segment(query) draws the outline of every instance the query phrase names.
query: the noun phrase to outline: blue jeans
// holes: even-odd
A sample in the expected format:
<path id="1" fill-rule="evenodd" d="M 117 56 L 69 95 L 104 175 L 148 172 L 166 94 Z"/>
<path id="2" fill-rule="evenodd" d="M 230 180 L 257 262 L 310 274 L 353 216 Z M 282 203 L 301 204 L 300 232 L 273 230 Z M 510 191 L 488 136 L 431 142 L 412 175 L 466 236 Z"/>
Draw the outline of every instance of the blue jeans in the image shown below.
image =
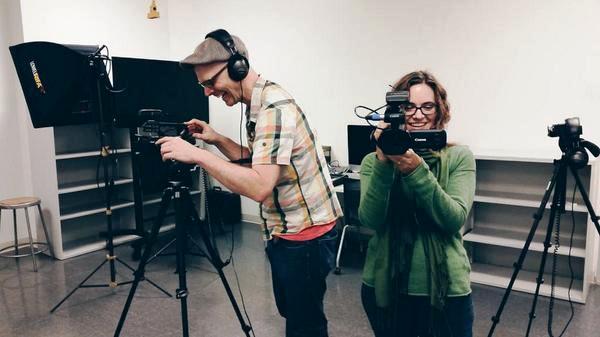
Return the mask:
<path id="1" fill-rule="evenodd" d="M 431 336 L 428 332 L 431 324 L 429 298 L 425 296 L 413 296 L 403 295 L 397 302 L 395 309 L 376 307 L 374 288 L 362 284 L 361 296 L 364 308 L 372 328 L 376 337 L 427 337 Z M 456 297 L 447 297 L 444 312 L 444 333 L 441 337 L 472 337 L 472 327 L 474 319 L 473 305 L 471 295 Z"/>
<path id="2" fill-rule="evenodd" d="M 328 337 L 327 320 L 323 308 L 323 300 L 326 289 L 326 277 L 333 268 L 335 263 L 335 258 L 337 231 L 335 228 L 318 238 L 307 241 L 291 241 L 282 239 L 270 240 L 267 245 L 266 250 L 271 265 L 274 296 L 278 310 L 281 316 L 286 318 L 286 337 Z"/>

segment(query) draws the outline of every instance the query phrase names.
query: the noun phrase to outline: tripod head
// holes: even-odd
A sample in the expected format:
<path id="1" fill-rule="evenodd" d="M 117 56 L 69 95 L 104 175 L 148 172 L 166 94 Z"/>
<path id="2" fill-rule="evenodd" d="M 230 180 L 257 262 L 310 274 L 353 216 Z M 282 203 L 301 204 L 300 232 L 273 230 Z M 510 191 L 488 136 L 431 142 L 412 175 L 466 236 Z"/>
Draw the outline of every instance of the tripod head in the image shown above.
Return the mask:
<path id="1" fill-rule="evenodd" d="M 600 148 L 595 144 L 579 137 L 582 133 L 582 127 L 578 117 L 571 118 L 567 118 L 564 124 L 555 124 L 548 127 L 548 137 L 559 137 L 559 146 L 565 157 L 571 166 L 577 169 L 580 169 L 586 166 L 589 160 L 589 157 L 586 150 L 590 151 L 594 157 L 598 157 L 600 154 Z"/>
<path id="2" fill-rule="evenodd" d="M 137 143 L 141 145 L 148 144 L 154 144 L 157 140 L 164 136 L 179 137 L 185 140 L 191 144 L 195 144 L 195 138 L 189 132 L 184 123 L 165 122 L 152 119 L 146 121 L 139 127 L 137 127 L 135 135 Z M 167 165 L 166 172 L 168 182 L 181 182 L 186 186 L 191 186 L 191 172 L 195 171 L 197 167 L 196 165 L 178 162 L 174 160 L 170 160 L 165 164 Z M 146 109 L 145 114 L 154 113 L 158 116 L 160 115 L 160 110 L 152 109 Z"/>

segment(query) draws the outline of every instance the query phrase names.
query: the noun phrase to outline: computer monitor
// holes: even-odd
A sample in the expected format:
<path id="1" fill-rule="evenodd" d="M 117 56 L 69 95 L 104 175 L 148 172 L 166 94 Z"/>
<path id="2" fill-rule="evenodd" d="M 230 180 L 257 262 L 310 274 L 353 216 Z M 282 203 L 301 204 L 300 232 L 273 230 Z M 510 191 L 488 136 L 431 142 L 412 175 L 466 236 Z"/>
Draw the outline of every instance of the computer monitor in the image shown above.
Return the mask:
<path id="1" fill-rule="evenodd" d="M 373 127 L 366 125 L 347 125 L 348 155 L 348 159 L 349 169 L 355 172 L 359 172 L 362 159 L 368 154 L 375 151 L 375 145 L 371 142 L 370 137 Z"/>
<path id="2" fill-rule="evenodd" d="M 167 122 L 183 122 L 195 118 L 208 122 L 208 99 L 199 85 L 193 71 L 180 68 L 178 62 L 170 61 L 120 57 L 113 57 L 112 60 L 114 89 L 118 92 L 115 96 L 116 100 L 115 125 L 119 127 L 126 127 L 131 128 L 141 126 L 148 118 Z M 154 109 L 161 110 L 160 117 L 138 113 L 143 109 Z"/>

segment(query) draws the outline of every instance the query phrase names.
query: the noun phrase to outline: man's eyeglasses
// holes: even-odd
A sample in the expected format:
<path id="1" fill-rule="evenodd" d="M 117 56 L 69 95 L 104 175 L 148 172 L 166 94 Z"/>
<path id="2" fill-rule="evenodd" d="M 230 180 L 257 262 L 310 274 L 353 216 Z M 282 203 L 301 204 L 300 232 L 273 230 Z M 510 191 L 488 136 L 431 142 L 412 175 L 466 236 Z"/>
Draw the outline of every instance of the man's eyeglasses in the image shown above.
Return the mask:
<path id="1" fill-rule="evenodd" d="M 215 82 L 217 78 L 227 67 L 227 65 L 226 65 L 221 69 L 214 75 L 210 78 L 206 80 L 201 82 L 199 80 L 198 83 L 199 85 L 204 88 L 213 89 L 214 87 Z"/>
<path id="2" fill-rule="evenodd" d="M 427 102 L 420 105 L 422 106 L 417 106 L 411 103 L 406 105 L 404 108 L 405 114 L 407 116 L 411 116 L 415 114 L 417 110 L 420 110 L 422 114 L 426 115 L 430 115 L 434 113 L 436 110 L 437 106 L 438 105 L 432 102 Z"/>

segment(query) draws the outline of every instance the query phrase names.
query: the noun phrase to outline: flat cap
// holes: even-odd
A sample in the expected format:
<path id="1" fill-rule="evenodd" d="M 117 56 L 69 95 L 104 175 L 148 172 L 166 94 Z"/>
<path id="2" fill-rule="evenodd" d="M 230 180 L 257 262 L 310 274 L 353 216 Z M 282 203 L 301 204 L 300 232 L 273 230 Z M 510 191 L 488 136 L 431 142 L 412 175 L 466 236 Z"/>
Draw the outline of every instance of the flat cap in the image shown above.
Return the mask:
<path id="1" fill-rule="evenodd" d="M 218 41 L 212 38 L 207 38 L 197 46 L 192 54 L 180 61 L 180 66 L 184 68 L 192 68 L 196 65 L 207 64 L 215 62 L 225 62 L 231 57 L 231 52 L 227 49 Z M 231 35 L 238 53 L 248 58 L 248 52 L 242 40 L 236 36 Z"/>

